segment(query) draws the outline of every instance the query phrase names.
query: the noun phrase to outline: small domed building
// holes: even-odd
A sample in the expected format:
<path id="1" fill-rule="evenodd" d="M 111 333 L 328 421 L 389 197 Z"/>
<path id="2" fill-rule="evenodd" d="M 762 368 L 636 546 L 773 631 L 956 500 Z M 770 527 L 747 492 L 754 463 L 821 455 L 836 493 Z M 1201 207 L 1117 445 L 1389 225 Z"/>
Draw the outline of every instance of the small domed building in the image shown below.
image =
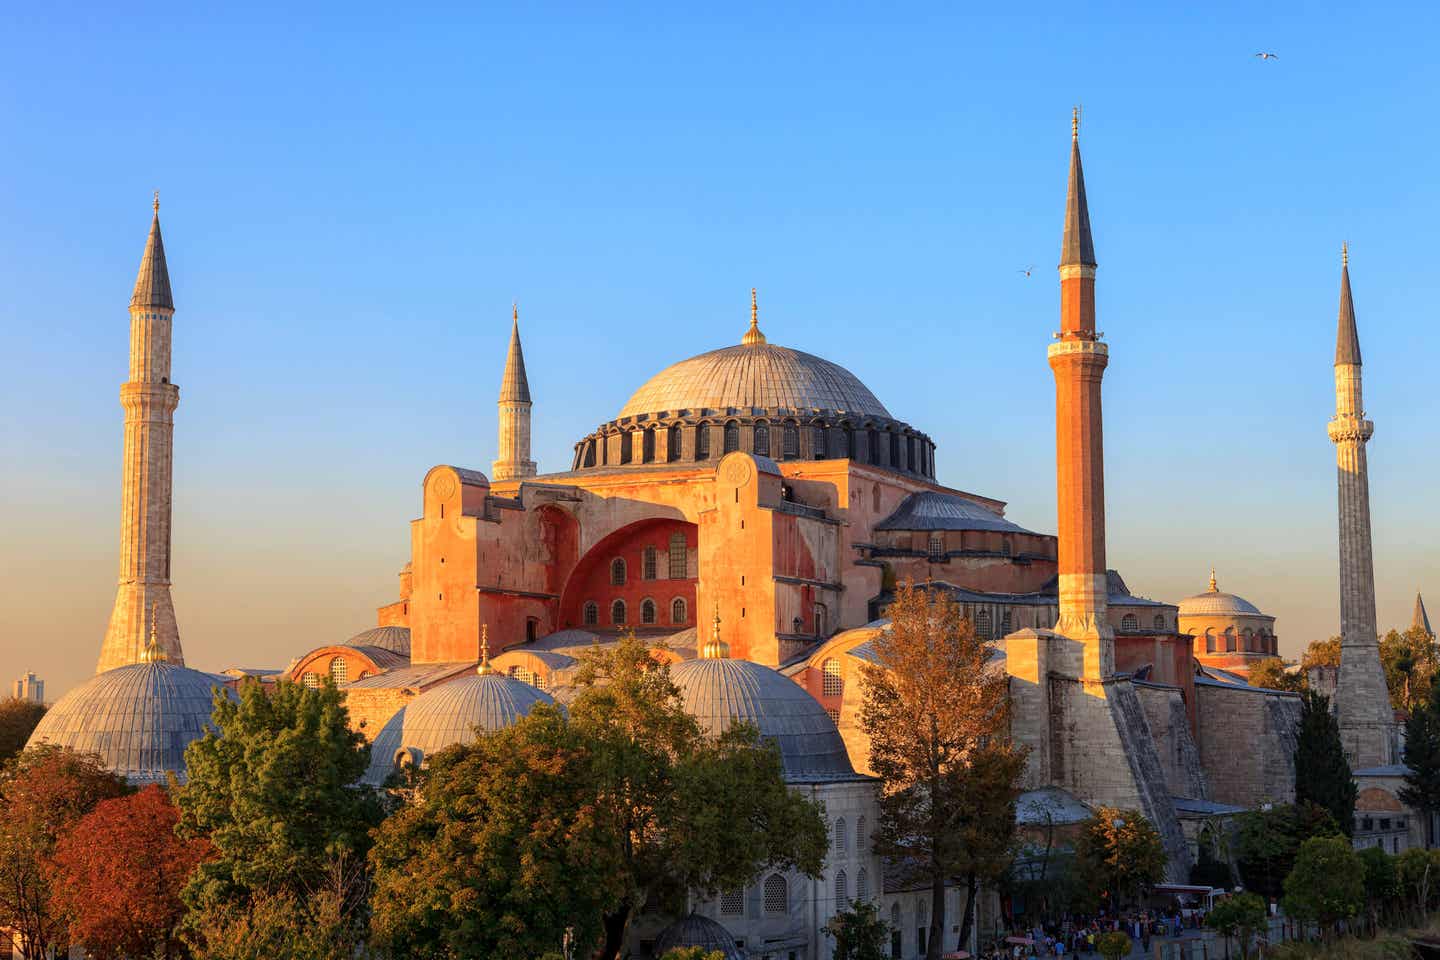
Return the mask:
<path id="1" fill-rule="evenodd" d="M 1235 594 L 1220 591 L 1212 568 L 1208 590 L 1184 599 L 1179 604 L 1179 625 L 1182 632 L 1193 636 L 1194 658 L 1203 666 L 1246 678 L 1252 665 L 1259 660 L 1278 656 L 1278 638 L 1274 632 L 1275 618 L 1265 614 L 1251 602 Z"/>

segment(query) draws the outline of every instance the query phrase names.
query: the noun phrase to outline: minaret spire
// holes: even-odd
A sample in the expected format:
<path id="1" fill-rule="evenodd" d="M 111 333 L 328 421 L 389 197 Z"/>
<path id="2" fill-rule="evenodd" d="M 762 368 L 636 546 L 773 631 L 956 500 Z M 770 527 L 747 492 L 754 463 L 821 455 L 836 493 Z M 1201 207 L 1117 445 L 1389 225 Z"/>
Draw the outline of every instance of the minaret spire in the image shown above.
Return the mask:
<path id="1" fill-rule="evenodd" d="M 159 192 L 154 196 L 152 222 L 129 305 L 130 321 L 129 376 L 119 395 L 125 414 L 119 578 L 116 598 L 96 672 L 159 657 L 183 666 L 183 657 L 170 590 L 172 497 L 173 415 L 178 403 L 178 389 L 171 381 L 171 352 L 174 306 L 158 214 Z"/>
<path id="2" fill-rule="evenodd" d="M 498 434 L 499 458 L 493 462 L 493 479 L 507 480 L 536 476 L 536 463 L 530 459 L 531 417 L 532 404 L 518 326 L 518 301 L 512 304 L 512 328 L 498 402 Z"/>
<path id="3" fill-rule="evenodd" d="M 1436 636 L 1428 617 L 1421 594 L 1417 590 L 1414 612 L 1412 619 L 1412 629 L 1419 629 L 1434 642 Z"/>
<path id="4" fill-rule="evenodd" d="M 1327 432 L 1337 451 L 1341 652 L 1334 703 L 1344 747 L 1354 770 L 1395 763 L 1394 722 L 1378 646 L 1371 520 L 1366 445 L 1373 433 L 1373 423 L 1364 416 L 1362 368 L 1348 268 L 1348 244 L 1342 246 L 1342 270 L 1336 358 L 1334 366 L 1336 408 Z"/>
<path id="5" fill-rule="evenodd" d="M 1062 246 L 1061 266 L 1073 265 L 1096 266 L 1080 150 L 1078 145 L 1079 111 L 1077 106 L 1072 116 L 1072 144 L 1066 206 L 1066 215 Z"/>

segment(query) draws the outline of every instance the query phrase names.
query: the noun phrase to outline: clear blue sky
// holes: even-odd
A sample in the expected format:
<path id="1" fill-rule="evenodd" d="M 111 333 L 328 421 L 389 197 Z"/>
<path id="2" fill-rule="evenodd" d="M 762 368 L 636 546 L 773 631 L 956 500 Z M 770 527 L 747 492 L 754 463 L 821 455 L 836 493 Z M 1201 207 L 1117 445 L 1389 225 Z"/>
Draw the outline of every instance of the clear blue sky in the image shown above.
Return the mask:
<path id="1" fill-rule="evenodd" d="M 1209 3 L 1181 15 L 1168 4 L 1069 3 L 1001 15 L 975 5 L 725 5 L 701 16 L 664 3 L 406 11 L 400 6 L 264 7 L 221 14 L 192 5 L 44 5 L 9 10 L 0 40 L 0 315 L 6 375 L 0 381 L 0 582 L 4 590 L 0 675 L 35 668 L 57 694 L 91 671 L 114 594 L 128 297 L 158 187 L 176 302 L 175 594 L 187 656 L 200 667 L 269 666 L 373 623 L 374 607 L 393 598 L 426 468 L 443 461 L 489 470 L 510 300 L 519 297 L 535 410 L 535 452 L 543 470 L 564 469 L 574 440 L 615 414 L 633 388 L 666 363 L 738 340 L 756 285 L 767 335 L 851 367 L 894 412 L 935 436 L 942 481 L 1010 501 L 1010 517 L 1035 529 L 1054 530 L 1052 383 L 1044 352 L 1058 318 L 1057 262 L 1071 104 L 1085 105 L 1082 139 L 1098 257 L 1100 324 L 1113 348 L 1105 387 L 1110 559 L 1137 592 L 1174 601 L 1203 587 L 1212 561 L 1222 583 L 1276 615 L 1284 653 L 1337 630 L 1333 449 L 1326 439 L 1341 239 L 1349 239 L 1374 439 L 1370 446 L 1380 624 L 1407 623 L 1417 585 L 1440 597 L 1433 327 L 1440 288 L 1432 236 L 1440 215 L 1434 5 Z"/>

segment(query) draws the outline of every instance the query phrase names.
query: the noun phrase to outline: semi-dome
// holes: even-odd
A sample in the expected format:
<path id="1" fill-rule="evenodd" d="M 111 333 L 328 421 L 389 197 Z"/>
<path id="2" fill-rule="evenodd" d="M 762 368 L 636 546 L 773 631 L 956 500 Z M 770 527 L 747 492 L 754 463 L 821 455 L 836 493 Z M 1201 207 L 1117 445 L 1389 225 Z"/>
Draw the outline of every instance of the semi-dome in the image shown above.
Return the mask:
<path id="1" fill-rule="evenodd" d="M 382 783 L 394 769 L 403 752 L 413 761 L 419 762 L 448 746 L 472 741 L 478 732 L 497 732 L 529 713 L 538 704 L 555 702 L 548 694 L 529 684 L 508 676 L 491 672 L 472 674 L 431 689 L 404 706 L 388 721 L 374 739 L 370 766 L 364 779 L 370 783 Z"/>
<path id="2" fill-rule="evenodd" d="M 411 654 L 411 635 L 409 627 L 391 626 L 381 626 L 361 631 L 346 641 L 345 645 L 355 647 L 377 647 L 407 657 Z"/>
<path id="3" fill-rule="evenodd" d="M 1234 594 L 1219 591 L 1215 577 L 1212 570 L 1209 590 L 1184 599 L 1179 604 L 1179 616 L 1265 616 L 1258 608 L 1246 599 Z"/>
<path id="4" fill-rule="evenodd" d="M 747 954 L 738 945 L 733 936 L 717 921 L 697 914 L 691 913 L 662 930 L 656 938 L 652 952 L 654 956 L 661 957 L 674 949 L 700 947 L 706 956 L 718 951 L 725 960 L 745 960 Z"/>
<path id="5" fill-rule="evenodd" d="M 215 688 L 235 696 L 212 675 L 160 660 L 124 665 L 97 675 L 61 697 L 40 720 L 27 745 L 48 743 L 78 751 L 99 754 L 107 767 L 133 784 L 165 783 L 171 773 L 182 783 L 186 781 L 185 749 L 191 742 L 202 737 L 209 728 Z"/>
<path id="6" fill-rule="evenodd" d="M 756 726 L 761 736 L 778 744 L 787 780 L 794 782 L 843 778 L 855 776 L 844 743 L 834 722 L 817 701 L 796 683 L 764 665 L 742 659 L 706 658 L 685 661 L 671 667 L 671 678 L 680 690 L 686 711 L 698 720 L 705 732 L 718 735 L 738 721 Z"/>
<path id="7" fill-rule="evenodd" d="M 890 414 L 869 389 L 850 371 L 821 357 L 761 341 L 713 350 L 671 365 L 652 377 L 631 396 L 617 418 L 672 411 L 736 410 L 784 408 L 799 411 L 820 410 L 891 419 Z"/>

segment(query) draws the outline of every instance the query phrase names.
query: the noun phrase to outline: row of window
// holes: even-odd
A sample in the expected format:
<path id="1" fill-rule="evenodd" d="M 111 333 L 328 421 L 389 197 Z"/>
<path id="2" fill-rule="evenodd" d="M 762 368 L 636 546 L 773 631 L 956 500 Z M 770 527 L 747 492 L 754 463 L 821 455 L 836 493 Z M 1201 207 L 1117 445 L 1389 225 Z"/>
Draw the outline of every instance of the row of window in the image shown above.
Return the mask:
<path id="1" fill-rule="evenodd" d="M 1206 653 L 1227 652 L 1256 652 L 1272 654 L 1278 653 L 1278 641 L 1274 636 L 1264 632 L 1252 635 L 1248 629 L 1238 641 L 1232 629 L 1227 629 L 1218 639 L 1212 631 L 1207 629 L 1205 636 Z"/>
<path id="2" fill-rule="evenodd" d="M 340 686 L 348 681 L 348 667 L 344 657 L 336 656 L 331 659 L 328 668 L 330 676 L 335 685 Z M 309 689 L 319 688 L 321 680 L 320 675 L 312 671 L 307 671 L 302 676 L 302 684 Z"/>
<path id="3" fill-rule="evenodd" d="M 667 569 L 668 579 L 686 579 L 688 571 L 687 548 L 686 538 L 683 533 L 675 532 L 669 539 L 667 547 Z M 647 546 L 642 549 L 641 558 L 641 574 L 643 580 L 649 581 L 658 580 L 659 549 L 654 546 Z M 610 565 L 610 583 L 614 586 L 624 586 L 628 579 L 628 566 L 624 557 L 614 557 Z"/>
<path id="4" fill-rule="evenodd" d="M 685 598 L 677 597 L 670 602 L 670 623 L 675 624 L 688 624 L 688 605 Z M 640 625 L 652 625 L 658 623 L 657 615 L 658 609 L 655 599 L 645 598 L 640 602 Z M 628 610 L 626 602 L 622 599 L 615 599 L 610 605 L 610 625 L 623 626 L 628 623 Z M 600 621 L 600 607 L 597 601 L 586 601 L 582 608 L 582 621 L 584 626 L 598 626 Z"/>
<path id="5" fill-rule="evenodd" d="M 1134 614 L 1126 614 L 1121 618 L 1120 630 L 1130 632 L 1138 632 L 1140 629 L 1140 622 L 1138 616 Z M 1163 614 L 1156 614 L 1153 619 L 1152 623 L 1155 630 L 1164 630 L 1166 627 L 1166 622 Z"/>
<path id="6" fill-rule="evenodd" d="M 844 817 L 839 817 L 834 820 L 831 833 L 833 851 L 836 856 L 845 856 L 848 852 L 848 830 L 846 821 Z M 856 821 L 855 836 L 855 849 L 860 855 L 865 855 L 868 837 L 866 817 L 862 816 Z"/>

